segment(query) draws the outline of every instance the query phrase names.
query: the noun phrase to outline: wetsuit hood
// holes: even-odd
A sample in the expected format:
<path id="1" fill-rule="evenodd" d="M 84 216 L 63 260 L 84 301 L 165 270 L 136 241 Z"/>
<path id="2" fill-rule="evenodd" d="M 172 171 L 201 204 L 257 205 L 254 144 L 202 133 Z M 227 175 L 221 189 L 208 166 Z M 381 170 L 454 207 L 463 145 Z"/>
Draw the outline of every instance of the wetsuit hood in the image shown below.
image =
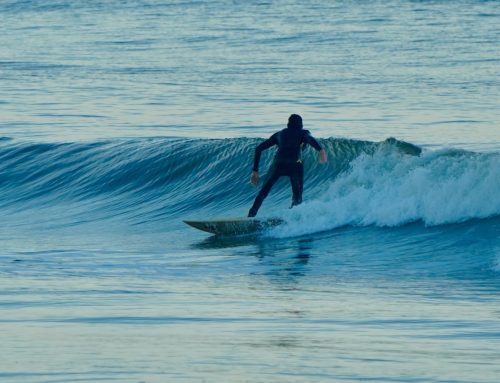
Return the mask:
<path id="1" fill-rule="evenodd" d="M 287 127 L 290 129 L 294 129 L 299 130 L 303 128 L 303 124 L 301 116 L 296 114 L 293 114 L 289 116 Z"/>

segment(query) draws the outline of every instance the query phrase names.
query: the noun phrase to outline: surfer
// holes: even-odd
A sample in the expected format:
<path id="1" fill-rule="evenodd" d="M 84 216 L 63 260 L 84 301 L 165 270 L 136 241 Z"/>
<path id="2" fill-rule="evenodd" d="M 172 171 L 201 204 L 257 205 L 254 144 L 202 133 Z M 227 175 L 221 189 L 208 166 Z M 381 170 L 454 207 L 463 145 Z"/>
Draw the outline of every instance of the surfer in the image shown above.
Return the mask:
<path id="1" fill-rule="evenodd" d="M 326 152 L 308 130 L 303 129 L 303 124 L 301 116 L 293 113 L 288 120 L 287 128 L 276 133 L 256 147 L 251 178 L 252 185 L 256 186 L 259 180 L 259 164 L 262 151 L 271 147 L 277 145 L 278 147 L 273 163 L 269 171 L 265 182 L 255 199 L 253 205 L 249 211 L 248 217 L 255 217 L 262 203 L 269 193 L 272 187 L 281 176 L 288 176 L 290 179 L 293 197 L 291 207 L 298 205 L 302 202 L 303 182 L 303 165 L 301 157 L 301 150 L 307 143 L 319 152 L 319 159 L 320 163 L 326 163 L 327 159 Z"/>

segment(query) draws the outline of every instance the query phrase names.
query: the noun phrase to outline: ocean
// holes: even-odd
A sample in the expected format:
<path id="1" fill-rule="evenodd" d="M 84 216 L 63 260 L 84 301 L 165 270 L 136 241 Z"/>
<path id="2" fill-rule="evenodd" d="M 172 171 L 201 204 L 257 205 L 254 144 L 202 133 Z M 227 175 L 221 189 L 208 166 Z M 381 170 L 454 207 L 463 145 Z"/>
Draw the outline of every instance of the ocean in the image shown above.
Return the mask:
<path id="1" fill-rule="evenodd" d="M 95 0 L 0 0 L 0 329 L 0 381 L 5 382 L 383 382 L 498 383 L 500 373 L 500 1 L 440 1 L 215 0 L 211 1 Z M 256 235 L 219 237 L 189 228 L 182 220 L 245 216 L 256 194 L 249 182 L 255 146 L 285 125 L 291 113 L 297 113 L 328 153 L 328 164 L 320 164 L 313 148 L 304 149 L 304 203 L 290 210 L 291 191 L 287 179 L 277 182 L 257 217 L 282 217 L 286 223 Z M 274 149 L 268 149 L 261 159 L 262 176 L 271 163 Z"/>

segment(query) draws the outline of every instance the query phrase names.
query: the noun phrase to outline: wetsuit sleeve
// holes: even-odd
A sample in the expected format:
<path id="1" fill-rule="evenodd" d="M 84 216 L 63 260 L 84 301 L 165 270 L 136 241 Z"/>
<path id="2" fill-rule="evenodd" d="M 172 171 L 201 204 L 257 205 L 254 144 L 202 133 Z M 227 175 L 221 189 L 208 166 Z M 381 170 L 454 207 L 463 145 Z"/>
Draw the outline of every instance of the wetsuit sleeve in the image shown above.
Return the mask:
<path id="1" fill-rule="evenodd" d="M 322 150 L 322 148 L 320 144 L 318 142 L 311 134 L 308 130 L 306 130 L 304 131 L 303 142 L 304 142 L 310 145 L 315 149 L 318 151 Z"/>
<path id="2" fill-rule="evenodd" d="M 271 137 L 260 144 L 256 147 L 255 152 L 253 164 L 253 171 L 254 171 L 258 172 L 259 164 L 262 151 L 267 149 L 273 146 L 278 144 L 277 133 L 276 133 L 271 136 Z"/>

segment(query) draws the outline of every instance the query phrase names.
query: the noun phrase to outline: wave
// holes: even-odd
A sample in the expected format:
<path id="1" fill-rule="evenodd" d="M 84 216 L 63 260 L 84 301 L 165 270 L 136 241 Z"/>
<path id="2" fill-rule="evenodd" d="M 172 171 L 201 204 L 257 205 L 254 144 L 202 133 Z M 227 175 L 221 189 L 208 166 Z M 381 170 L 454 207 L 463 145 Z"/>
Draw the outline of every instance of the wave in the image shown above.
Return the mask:
<path id="1" fill-rule="evenodd" d="M 408 156 L 396 150 L 380 147 L 373 153 L 361 155 L 351 162 L 348 169 L 330 182 L 321 195 L 286 213 L 287 226 L 276 230 L 276 235 L 296 235 L 331 229 L 345 225 L 362 226 L 372 225 L 381 226 L 399 226 L 422 220 L 427 225 L 439 225 L 457 223 L 473 219 L 482 219 L 500 215 L 500 153 L 481 154 L 452 149 L 424 152 L 418 156 Z"/>
<path id="2" fill-rule="evenodd" d="M 201 209 L 215 211 L 239 202 L 243 196 L 241 185 L 241 157 L 249 162 L 255 142 L 248 140 L 210 140 L 154 138 L 149 139 L 103 141 L 88 143 L 27 143 L 10 140 L 0 141 L 0 208 L 18 210 L 21 204 L 23 209 L 47 207 L 78 203 L 90 205 L 89 210 L 96 211 L 103 207 L 110 216 L 130 211 L 147 219 L 149 214 L 155 214 L 159 217 L 167 217 Z"/>
<path id="3" fill-rule="evenodd" d="M 27 143 L 5 138 L 0 140 L 0 208 L 13 211 L 77 205 L 85 207 L 77 210 L 79 215 L 88 215 L 88 220 L 119 216 L 136 223 L 171 219 L 197 215 L 204 216 L 245 214 L 257 191 L 248 183 L 254 148 L 260 140 L 247 138 L 229 139 L 203 139 L 157 138 L 71 143 Z M 481 154 L 456 150 L 424 151 L 414 145 L 393 139 L 377 142 L 329 138 L 320 141 L 329 153 L 329 164 L 318 165 L 314 149 L 305 150 L 305 203 L 291 210 L 286 209 L 290 191 L 285 181 L 277 184 L 261 210 L 261 216 L 279 214 L 290 222 L 283 230 L 295 234 L 328 229 L 344 225 L 379 225 L 396 226 L 419 220 L 431 225 L 464 221 L 468 219 L 490 217 L 500 214 L 500 157 L 498 153 Z M 272 160 L 272 150 L 267 150 L 262 159 L 261 169 L 265 169 Z"/>

